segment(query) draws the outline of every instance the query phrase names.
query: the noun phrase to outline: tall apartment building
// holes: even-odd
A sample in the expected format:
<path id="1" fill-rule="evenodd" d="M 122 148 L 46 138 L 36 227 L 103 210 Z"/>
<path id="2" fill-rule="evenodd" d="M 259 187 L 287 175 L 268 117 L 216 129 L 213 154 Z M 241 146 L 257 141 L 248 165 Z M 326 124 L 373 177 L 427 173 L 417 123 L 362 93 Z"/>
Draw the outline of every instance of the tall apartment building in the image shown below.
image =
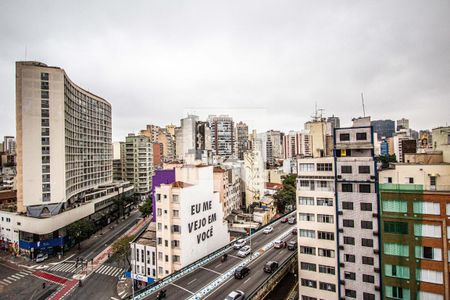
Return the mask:
<path id="1" fill-rule="evenodd" d="M 450 126 L 446 126 L 448 127 L 440 127 L 432 129 L 432 136 L 433 140 L 432 144 L 434 150 L 442 151 L 443 153 L 443 161 L 449 163 L 450 163 Z"/>
<path id="2" fill-rule="evenodd" d="M 294 131 L 291 131 L 283 136 L 283 155 L 284 159 L 289 159 L 294 158 L 299 156 L 302 157 L 312 157 L 312 138 L 307 131 L 298 132 Z"/>
<path id="3" fill-rule="evenodd" d="M 163 162 L 172 161 L 175 157 L 175 139 L 173 135 L 169 131 L 167 128 L 162 128 L 156 125 L 147 125 L 145 129 L 140 131 L 140 134 L 148 137 L 154 143 L 158 143 L 160 148 L 160 157 L 155 156 L 156 160 L 160 160 Z M 158 154 L 154 150 L 154 155 Z"/>
<path id="4" fill-rule="evenodd" d="M 238 151 L 237 155 L 239 160 L 243 160 L 243 156 L 245 151 L 249 149 L 249 136 L 248 125 L 240 121 L 240 122 L 236 124 L 237 140 L 237 151 Z"/>
<path id="5" fill-rule="evenodd" d="M 327 145 L 331 147 L 330 143 L 332 139 L 327 139 L 327 136 L 331 136 L 332 132 L 329 132 L 330 128 L 328 124 L 324 118 L 314 118 L 314 119 L 305 123 L 305 128 L 309 133 L 311 137 L 311 151 L 313 157 L 322 157 L 327 155 L 327 149 Z"/>
<path id="6" fill-rule="evenodd" d="M 224 220 L 223 210 L 219 198 L 219 193 L 214 191 L 213 166 L 185 166 L 175 169 L 176 182 L 169 184 L 161 184 L 155 188 L 156 203 L 156 235 L 157 241 L 156 245 L 157 259 L 157 278 L 162 278 L 205 256 L 229 243 L 229 236 L 227 224 Z"/>
<path id="7" fill-rule="evenodd" d="M 265 177 L 265 168 L 263 158 L 260 150 L 250 150 L 245 152 L 244 153 L 244 162 L 242 174 L 243 184 L 244 182 L 245 204 L 246 207 L 255 202 L 259 202 L 264 195 L 264 189 L 266 180 Z M 256 146 L 257 149 L 261 147 Z"/>
<path id="8" fill-rule="evenodd" d="M 298 254 L 299 270 L 299 280 L 300 286 L 299 291 L 300 299 L 304 300 L 321 299 L 339 299 L 338 295 L 339 279 L 338 273 L 336 217 L 334 157 L 324 157 L 322 158 L 302 158 L 298 160 L 297 199 Z"/>
<path id="9" fill-rule="evenodd" d="M 4 140 L 2 145 L 3 147 L 3 152 L 10 154 L 15 154 L 16 152 L 16 141 L 14 136 L 4 136 Z"/>
<path id="10" fill-rule="evenodd" d="M 274 166 L 278 160 L 283 159 L 283 149 L 282 144 L 283 136 L 281 132 L 273 130 L 268 131 L 263 133 L 258 134 L 258 137 L 261 141 L 263 159 L 265 163 L 270 166 Z"/>
<path id="11" fill-rule="evenodd" d="M 212 149 L 215 155 L 222 156 L 220 157 L 228 158 L 236 155 L 235 146 L 235 126 L 232 118 L 226 115 L 222 115 L 218 116 L 211 115 L 207 118 L 211 129 L 211 137 Z"/>
<path id="12" fill-rule="evenodd" d="M 370 122 L 370 117 L 353 119 L 353 127 L 335 129 L 334 137 L 335 141 L 334 146 L 337 208 L 338 212 L 338 250 L 340 285 L 339 290 L 339 297 L 345 297 L 345 299 L 381 299 L 381 281 L 379 251 L 379 214 L 377 190 L 377 169 L 374 157 L 373 131 Z"/>
<path id="13" fill-rule="evenodd" d="M 196 148 L 196 127 L 198 120 L 199 122 L 199 117 L 194 115 L 189 115 L 185 118 L 181 119 L 181 126 L 175 129 L 176 145 L 176 158 L 181 160 L 186 158 L 185 157 L 189 152 L 189 151 Z"/>
<path id="14" fill-rule="evenodd" d="M 124 180 L 125 180 L 126 165 L 125 158 L 126 160 L 125 153 L 125 143 L 123 142 L 114 142 L 113 145 L 113 180 L 117 181 Z"/>
<path id="15" fill-rule="evenodd" d="M 393 136 L 395 132 L 396 127 L 395 126 L 395 121 L 391 120 L 374 120 L 370 122 L 372 126 L 374 131 L 378 134 L 378 139 L 381 140 L 384 138 L 389 138 Z"/>
<path id="16" fill-rule="evenodd" d="M 138 195 L 141 200 L 147 199 L 150 195 L 152 185 L 153 165 L 153 144 L 148 137 L 141 135 L 136 135 L 131 133 L 126 137 L 125 144 L 125 176 L 126 180 L 134 184 L 134 191 L 136 195 Z"/>
<path id="17" fill-rule="evenodd" d="M 382 245 L 381 250 L 382 257 L 383 295 L 389 299 L 416 299 L 439 300 L 450 299 L 450 168 L 449 163 L 439 163 L 427 164 L 422 162 L 418 163 L 394 164 L 392 168 L 382 170 L 379 174 L 380 178 L 381 228 Z"/>
<path id="18" fill-rule="evenodd" d="M 397 131 L 399 131 L 403 129 L 410 129 L 409 124 L 409 120 L 404 118 L 403 118 L 399 120 L 397 120 L 396 132 Z"/>
<path id="19" fill-rule="evenodd" d="M 63 69 L 46 65 L 38 62 L 16 62 L 16 112 L 17 144 L 17 199 L 18 211 L 38 216 L 44 208 L 52 213 L 57 212 L 69 207 L 80 199 L 88 190 L 100 185 L 112 182 L 111 110 L 111 105 L 105 100 L 79 87 L 71 81 Z"/>
<path id="20" fill-rule="evenodd" d="M 237 210 L 241 208 L 242 201 L 241 188 L 241 168 L 234 166 L 226 166 L 222 166 L 214 167 L 214 190 L 219 193 L 219 198 L 224 212 L 224 216 L 227 217 L 233 210 Z"/>
<path id="21" fill-rule="evenodd" d="M 330 133 L 333 133 L 335 128 L 340 128 L 340 118 L 333 115 L 332 116 L 327 118 L 327 124 L 329 124 L 330 129 Z"/>
<path id="22" fill-rule="evenodd" d="M 198 150 L 212 150 L 211 139 L 211 130 L 208 122 L 198 121 L 196 124 L 196 135 L 195 133 L 196 139 L 196 145 L 195 149 Z"/>

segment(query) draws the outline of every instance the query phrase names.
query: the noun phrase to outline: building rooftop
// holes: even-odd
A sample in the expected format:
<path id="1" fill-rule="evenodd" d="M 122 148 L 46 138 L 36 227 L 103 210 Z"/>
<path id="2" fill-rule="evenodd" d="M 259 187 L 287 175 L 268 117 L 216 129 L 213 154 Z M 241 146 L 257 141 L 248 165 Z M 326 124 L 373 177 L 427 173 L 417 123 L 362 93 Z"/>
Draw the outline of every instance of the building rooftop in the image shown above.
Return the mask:
<path id="1" fill-rule="evenodd" d="M 156 224 L 153 222 L 152 222 L 142 234 L 138 236 L 134 242 L 138 244 L 149 246 L 156 246 Z"/>

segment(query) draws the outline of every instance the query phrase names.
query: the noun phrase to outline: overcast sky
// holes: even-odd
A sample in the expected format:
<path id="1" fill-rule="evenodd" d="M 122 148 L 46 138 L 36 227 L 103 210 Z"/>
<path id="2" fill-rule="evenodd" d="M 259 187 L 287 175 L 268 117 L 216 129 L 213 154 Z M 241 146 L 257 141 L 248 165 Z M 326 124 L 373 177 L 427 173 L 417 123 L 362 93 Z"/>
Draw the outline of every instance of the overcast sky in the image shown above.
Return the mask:
<path id="1" fill-rule="evenodd" d="M 15 134 L 15 61 L 27 59 L 62 67 L 74 82 L 109 101 L 113 108 L 113 140 L 120 140 L 129 132 L 136 132 L 147 124 L 179 124 L 179 119 L 189 113 L 195 113 L 204 118 L 210 113 L 227 113 L 257 129 L 299 130 L 314 112 L 314 105 L 324 109 L 327 116 L 333 114 L 340 117 L 342 125 L 349 125 L 352 117 L 362 115 L 360 93 L 364 93 L 366 112 L 372 119 L 389 118 L 395 120 L 402 117 L 409 118 L 411 127 L 419 129 L 441 126 L 450 121 L 450 0 L 320 1 L 210 1 L 82 1 L 31 1 L 1 0 L 0 5 L 0 135 Z"/>

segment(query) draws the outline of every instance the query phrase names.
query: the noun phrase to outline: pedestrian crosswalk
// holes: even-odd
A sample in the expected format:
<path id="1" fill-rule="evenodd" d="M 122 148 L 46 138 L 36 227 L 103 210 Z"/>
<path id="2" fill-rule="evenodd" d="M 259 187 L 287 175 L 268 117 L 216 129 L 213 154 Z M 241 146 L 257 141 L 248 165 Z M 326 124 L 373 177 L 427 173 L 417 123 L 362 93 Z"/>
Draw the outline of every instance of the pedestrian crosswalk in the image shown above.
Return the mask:
<path id="1" fill-rule="evenodd" d="M 97 270 L 96 268 L 95 273 L 109 276 L 116 277 L 120 278 L 122 275 L 124 271 L 122 268 L 106 265 L 101 265 Z"/>
<path id="2" fill-rule="evenodd" d="M 70 263 L 63 263 L 52 266 L 46 269 L 49 271 L 53 271 L 69 273 L 77 273 L 82 270 L 83 267 L 80 263 L 78 266 L 74 263 L 68 262 Z"/>
<path id="3" fill-rule="evenodd" d="M 5 286 L 11 284 L 16 281 L 21 279 L 33 273 L 31 272 L 33 271 L 26 270 L 22 270 L 24 271 L 18 272 L 16 273 L 0 280 L 0 285 L 4 285 Z"/>

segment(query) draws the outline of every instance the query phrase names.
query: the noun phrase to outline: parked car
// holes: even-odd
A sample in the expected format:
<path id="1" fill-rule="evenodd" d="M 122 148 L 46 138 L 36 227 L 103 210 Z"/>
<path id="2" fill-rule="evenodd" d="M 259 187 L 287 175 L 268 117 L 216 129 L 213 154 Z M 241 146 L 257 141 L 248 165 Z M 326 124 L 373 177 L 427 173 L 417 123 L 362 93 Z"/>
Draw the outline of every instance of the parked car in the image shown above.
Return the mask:
<path id="1" fill-rule="evenodd" d="M 295 227 L 292 231 L 293 236 L 294 235 L 297 235 L 298 233 L 297 229 Z"/>
<path id="2" fill-rule="evenodd" d="M 292 225 L 292 224 L 296 224 L 296 217 L 290 217 L 288 221 L 288 223 Z"/>
<path id="3" fill-rule="evenodd" d="M 290 241 L 288 244 L 288 250 L 293 250 L 293 251 L 297 249 L 297 241 Z"/>
<path id="4" fill-rule="evenodd" d="M 278 262 L 274 261 L 269 261 L 265 264 L 264 268 L 264 272 L 269 273 L 271 273 L 275 271 L 278 267 Z"/>
<path id="5" fill-rule="evenodd" d="M 234 245 L 234 249 L 238 250 L 242 248 L 247 243 L 246 240 L 241 239 L 237 241 L 236 241 Z"/>
<path id="6" fill-rule="evenodd" d="M 249 247 L 248 245 L 243 247 L 238 251 L 237 255 L 240 257 L 244 257 L 248 256 L 251 252 L 251 250 L 250 245 Z"/>
<path id="7" fill-rule="evenodd" d="M 39 263 L 45 261 L 47 258 L 48 260 L 48 254 L 39 253 L 36 257 L 35 261 L 37 262 L 35 263 Z"/>
<path id="8" fill-rule="evenodd" d="M 281 219 L 281 223 L 287 223 L 288 222 L 288 218 L 286 217 L 285 217 Z"/>
<path id="9" fill-rule="evenodd" d="M 245 298 L 245 293 L 239 290 L 235 290 L 228 294 L 228 296 L 224 299 L 227 300 L 244 300 Z"/>
<path id="10" fill-rule="evenodd" d="M 250 268 L 246 266 L 241 266 L 237 268 L 234 273 L 234 277 L 237 279 L 241 279 L 248 275 L 250 271 Z"/>
<path id="11" fill-rule="evenodd" d="M 285 242 L 281 240 L 278 240 L 274 242 L 274 248 L 278 249 L 285 248 L 286 246 L 286 242 Z"/>
<path id="12" fill-rule="evenodd" d="M 264 234 L 268 234 L 272 232 L 273 231 L 273 227 L 271 226 L 266 226 L 268 227 L 264 228 L 263 232 Z"/>

